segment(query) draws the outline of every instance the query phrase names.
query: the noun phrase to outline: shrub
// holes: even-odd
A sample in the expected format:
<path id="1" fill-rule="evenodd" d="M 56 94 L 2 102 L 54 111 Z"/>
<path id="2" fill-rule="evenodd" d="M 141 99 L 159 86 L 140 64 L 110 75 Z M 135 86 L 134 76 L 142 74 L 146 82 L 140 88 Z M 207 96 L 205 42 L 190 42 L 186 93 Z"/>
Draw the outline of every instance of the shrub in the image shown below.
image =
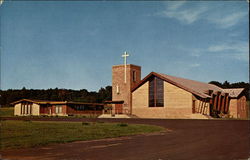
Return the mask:
<path id="1" fill-rule="evenodd" d="M 82 122 L 82 125 L 86 126 L 84 125 L 90 125 L 90 123 L 86 122 Z"/>
<path id="2" fill-rule="evenodd" d="M 116 125 L 122 127 L 127 127 L 129 125 L 125 123 L 120 123 Z"/>

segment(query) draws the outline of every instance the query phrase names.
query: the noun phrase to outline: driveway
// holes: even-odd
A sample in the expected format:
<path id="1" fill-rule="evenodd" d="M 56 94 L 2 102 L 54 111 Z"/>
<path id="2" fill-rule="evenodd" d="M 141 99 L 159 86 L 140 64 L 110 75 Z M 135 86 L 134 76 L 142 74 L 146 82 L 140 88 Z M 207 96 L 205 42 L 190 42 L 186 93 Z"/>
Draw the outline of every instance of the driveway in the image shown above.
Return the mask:
<path id="1" fill-rule="evenodd" d="M 115 122 L 150 124 L 162 126 L 166 128 L 166 132 L 123 137 L 89 141 L 82 141 L 64 144 L 57 144 L 34 148 L 9 150 L 1 151 L 2 157 L 3 159 L 40 160 L 58 160 L 56 159 L 78 160 L 82 159 L 87 160 L 110 160 L 114 159 L 129 160 L 218 160 L 241 160 L 248 158 L 250 149 L 249 144 L 249 121 L 237 120 L 180 120 L 158 119 L 72 119 L 55 118 L 51 119 L 40 119 L 36 118 L 36 120 L 80 121 L 92 121 Z"/>

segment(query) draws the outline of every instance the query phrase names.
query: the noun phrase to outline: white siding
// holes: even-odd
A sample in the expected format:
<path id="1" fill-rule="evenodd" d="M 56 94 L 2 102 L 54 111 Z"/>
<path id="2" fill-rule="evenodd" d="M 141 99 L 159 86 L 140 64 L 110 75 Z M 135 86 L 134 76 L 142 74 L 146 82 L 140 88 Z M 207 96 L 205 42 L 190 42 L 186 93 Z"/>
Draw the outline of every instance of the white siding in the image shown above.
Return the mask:
<path id="1" fill-rule="evenodd" d="M 21 103 L 19 103 L 15 105 L 14 108 L 14 115 L 20 116 L 21 114 Z"/>

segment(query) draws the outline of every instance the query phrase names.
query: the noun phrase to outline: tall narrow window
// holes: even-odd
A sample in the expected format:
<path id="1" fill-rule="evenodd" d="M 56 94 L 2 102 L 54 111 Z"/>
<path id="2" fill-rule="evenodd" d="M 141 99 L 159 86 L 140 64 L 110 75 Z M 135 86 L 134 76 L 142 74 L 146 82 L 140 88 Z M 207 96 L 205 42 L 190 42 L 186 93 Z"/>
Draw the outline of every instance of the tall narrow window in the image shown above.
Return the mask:
<path id="1" fill-rule="evenodd" d="M 25 115 L 26 111 L 25 113 L 26 103 L 23 103 L 23 106 L 22 111 L 23 109 L 22 114 Z"/>
<path id="2" fill-rule="evenodd" d="M 27 103 L 26 106 L 26 113 L 28 116 L 29 112 L 29 103 Z"/>
<path id="3" fill-rule="evenodd" d="M 33 104 L 31 102 L 30 107 L 30 114 L 32 114 L 32 106 Z"/>
<path id="4" fill-rule="evenodd" d="M 163 107 L 164 105 L 164 87 L 163 89 L 164 85 L 163 80 L 157 77 L 153 77 L 153 78 L 149 80 L 149 107 Z"/>
<path id="5" fill-rule="evenodd" d="M 132 72 L 133 82 L 136 82 L 136 71 L 134 71 Z"/>
<path id="6" fill-rule="evenodd" d="M 120 94 L 120 90 L 118 84 L 116 86 L 116 94 Z"/>
<path id="7" fill-rule="evenodd" d="M 20 113 L 22 116 L 23 112 L 23 103 L 21 103 L 21 113 Z"/>

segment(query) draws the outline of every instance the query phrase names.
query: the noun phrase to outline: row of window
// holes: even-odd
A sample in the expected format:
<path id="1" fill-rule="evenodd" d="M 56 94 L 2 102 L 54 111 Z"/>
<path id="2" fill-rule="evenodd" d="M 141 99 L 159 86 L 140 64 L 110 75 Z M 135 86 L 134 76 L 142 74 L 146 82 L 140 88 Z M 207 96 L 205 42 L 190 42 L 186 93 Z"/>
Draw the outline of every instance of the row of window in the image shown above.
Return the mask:
<path id="1" fill-rule="evenodd" d="M 62 112 L 62 105 L 55 105 L 55 113 L 57 114 L 61 114 Z"/>
<path id="2" fill-rule="evenodd" d="M 83 110 L 81 111 L 86 110 L 101 110 L 105 107 L 101 106 L 99 106 L 89 105 L 85 104 L 87 105 L 72 105 L 71 107 L 75 109 L 76 110 L 80 110 L 78 111 Z"/>
<path id="3" fill-rule="evenodd" d="M 32 114 L 32 104 L 30 103 L 21 103 L 21 115 L 27 115 Z"/>

